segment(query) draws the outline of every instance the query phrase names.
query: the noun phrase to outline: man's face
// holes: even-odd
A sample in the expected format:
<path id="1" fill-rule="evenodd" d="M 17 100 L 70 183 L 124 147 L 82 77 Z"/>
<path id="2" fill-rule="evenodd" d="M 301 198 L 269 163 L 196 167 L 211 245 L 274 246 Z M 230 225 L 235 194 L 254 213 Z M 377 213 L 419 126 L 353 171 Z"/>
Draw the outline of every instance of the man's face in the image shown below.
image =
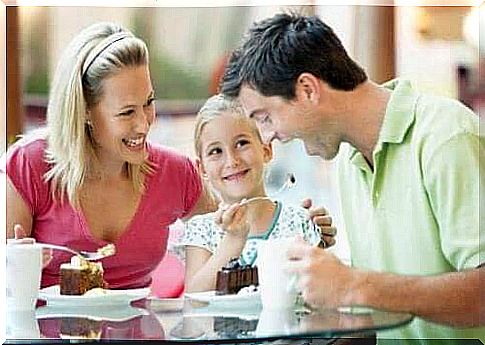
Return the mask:
<path id="1" fill-rule="evenodd" d="M 289 101 L 279 96 L 263 96 L 257 91 L 246 85 L 243 85 L 240 90 L 239 99 L 245 111 L 247 116 L 255 120 L 264 142 L 268 143 L 276 139 L 282 142 L 287 142 L 293 139 L 301 139 L 304 143 L 307 154 L 320 156 L 324 159 L 331 159 L 335 157 L 338 151 L 341 140 L 334 130 L 335 126 L 332 121 L 325 115 L 319 107 L 308 101 L 296 98 Z"/>

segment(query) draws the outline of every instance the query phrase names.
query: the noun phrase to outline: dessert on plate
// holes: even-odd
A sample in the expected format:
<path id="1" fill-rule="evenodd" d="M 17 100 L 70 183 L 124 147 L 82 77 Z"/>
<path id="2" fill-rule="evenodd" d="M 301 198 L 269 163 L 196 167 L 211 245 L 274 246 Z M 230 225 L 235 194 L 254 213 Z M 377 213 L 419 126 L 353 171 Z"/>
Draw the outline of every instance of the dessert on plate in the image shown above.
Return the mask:
<path id="1" fill-rule="evenodd" d="M 60 269 L 60 295 L 82 295 L 92 289 L 99 288 L 103 289 L 107 287 L 107 285 L 103 277 L 104 272 L 101 262 L 90 262 L 85 260 L 78 256 L 73 256 L 70 263 L 61 264 Z"/>
<path id="2" fill-rule="evenodd" d="M 241 265 L 236 257 L 235 258 L 230 260 L 228 264 L 218 271 L 216 281 L 216 295 L 235 294 L 239 292 L 243 288 L 251 286 L 258 286 L 258 272 L 257 267 L 253 267 L 249 265 Z"/>

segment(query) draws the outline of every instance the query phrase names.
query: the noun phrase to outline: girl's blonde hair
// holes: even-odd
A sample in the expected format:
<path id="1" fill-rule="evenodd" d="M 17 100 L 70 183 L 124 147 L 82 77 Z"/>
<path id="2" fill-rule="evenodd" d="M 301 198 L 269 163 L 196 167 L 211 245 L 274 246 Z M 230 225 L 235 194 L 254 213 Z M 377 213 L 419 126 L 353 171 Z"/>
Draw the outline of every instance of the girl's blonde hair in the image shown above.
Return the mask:
<path id="1" fill-rule="evenodd" d="M 262 142 L 259 132 L 254 122 L 246 117 L 242 106 L 239 101 L 235 98 L 225 96 L 222 94 L 217 94 L 208 99 L 197 114 L 194 133 L 194 149 L 200 160 L 202 156 L 201 140 L 201 136 L 204 126 L 211 121 L 225 113 L 229 113 L 233 116 L 244 118 L 250 125 L 259 141 Z"/>
<path id="2" fill-rule="evenodd" d="M 117 24 L 111 23 L 97 23 L 86 28 L 71 41 L 61 57 L 54 75 L 47 112 L 47 143 L 46 158 L 51 167 L 44 177 L 51 182 L 53 198 L 58 198 L 62 203 L 65 193 L 71 204 L 76 207 L 80 206 L 79 193 L 89 169 L 96 160 L 95 145 L 91 132 L 91 125 L 86 116 L 88 111 L 99 102 L 103 94 L 103 81 L 124 68 L 148 65 L 148 50 L 145 43 L 130 32 Z M 128 177 L 132 180 L 135 190 L 143 191 L 143 175 L 152 171 L 150 162 L 146 161 L 140 165 L 127 164 Z"/>

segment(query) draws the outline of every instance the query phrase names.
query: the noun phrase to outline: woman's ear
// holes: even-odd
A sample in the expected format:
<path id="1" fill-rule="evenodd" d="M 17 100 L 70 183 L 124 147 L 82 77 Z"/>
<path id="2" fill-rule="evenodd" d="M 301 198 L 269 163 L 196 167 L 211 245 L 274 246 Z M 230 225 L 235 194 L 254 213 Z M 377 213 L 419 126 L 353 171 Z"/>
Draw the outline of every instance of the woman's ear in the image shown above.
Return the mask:
<path id="1" fill-rule="evenodd" d="M 300 74 L 296 82 L 295 89 L 295 93 L 296 97 L 299 102 L 311 102 L 318 105 L 321 95 L 320 79 L 310 73 L 305 72 Z"/>

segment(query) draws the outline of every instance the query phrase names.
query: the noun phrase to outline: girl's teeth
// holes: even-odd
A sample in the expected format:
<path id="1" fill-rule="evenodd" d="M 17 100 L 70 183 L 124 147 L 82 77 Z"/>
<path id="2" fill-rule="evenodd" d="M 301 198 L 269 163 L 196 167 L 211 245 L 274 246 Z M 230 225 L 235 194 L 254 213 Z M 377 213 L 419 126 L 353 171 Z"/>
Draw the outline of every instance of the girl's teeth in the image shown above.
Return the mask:
<path id="1" fill-rule="evenodd" d="M 126 144 L 129 146 L 133 146 L 132 147 L 140 145 L 143 143 L 143 138 L 138 138 L 140 139 L 132 139 L 126 140 Z"/>

